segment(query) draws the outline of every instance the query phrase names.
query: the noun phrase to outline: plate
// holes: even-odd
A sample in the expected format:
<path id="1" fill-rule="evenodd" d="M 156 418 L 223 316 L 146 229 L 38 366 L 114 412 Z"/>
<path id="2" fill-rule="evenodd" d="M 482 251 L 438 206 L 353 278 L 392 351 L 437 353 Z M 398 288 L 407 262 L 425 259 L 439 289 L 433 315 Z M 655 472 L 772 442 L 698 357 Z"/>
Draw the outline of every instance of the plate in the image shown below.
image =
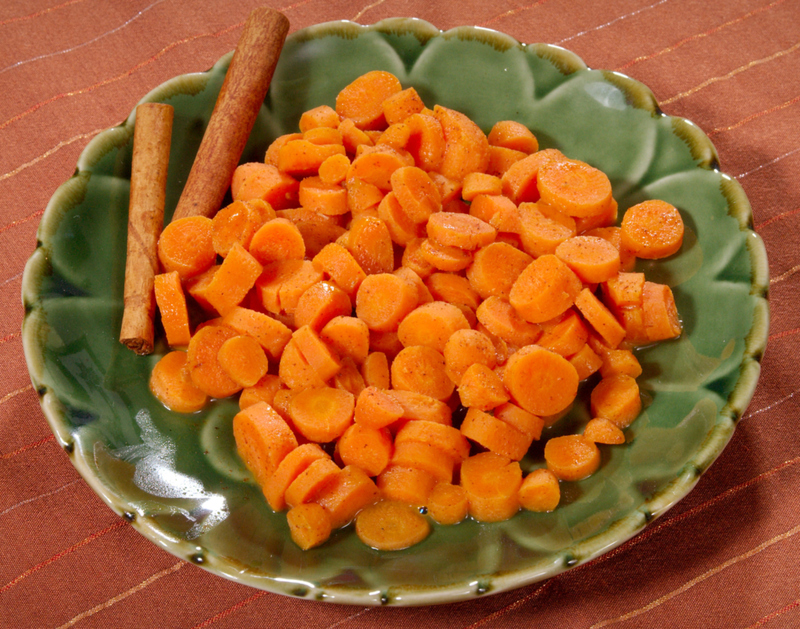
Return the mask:
<path id="1" fill-rule="evenodd" d="M 291 596 L 358 605 L 422 605 L 461 600 L 511 589 L 552 576 L 602 554 L 633 536 L 686 495 L 728 442 L 755 389 L 768 330 L 768 270 L 764 245 L 752 230 L 750 205 L 738 182 L 719 171 L 716 149 L 699 128 L 687 120 L 663 115 L 648 87 L 618 73 L 590 69 L 573 53 L 547 44 L 524 44 L 489 29 L 461 27 L 443 33 L 421 20 L 400 18 L 365 27 L 349 22 L 326 23 L 291 34 L 241 161 L 260 161 L 273 137 L 295 130 L 302 111 L 321 104 L 333 105 L 338 90 L 366 71 L 380 69 L 394 73 L 405 86 L 414 86 L 429 107 L 436 103 L 464 112 L 487 131 L 496 120 L 517 119 L 531 127 L 543 147 L 555 147 L 608 173 L 621 210 L 647 198 L 661 198 L 680 208 L 688 231 L 681 253 L 667 260 L 639 264 L 652 280 L 672 286 L 685 329 L 681 339 L 638 351 L 645 373 L 639 378 L 647 408 L 629 430 L 625 446 L 603 448 L 601 470 L 585 481 L 564 484 L 562 505 L 550 515 L 524 512 L 505 522 L 485 524 L 469 521 L 435 530 L 423 543 L 405 551 L 379 552 L 362 545 L 349 527 L 338 532 L 321 548 L 303 552 L 290 541 L 285 515 L 272 513 L 235 454 L 230 421 L 238 406 L 224 399 L 191 416 L 171 413 L 156 402 L 147 389 L 148 372 L 167 348 L 161 342 L 152 356 L 138 357 L 118 343 L 134 116 L 95 137 L 80 156 L 75 175 L 55 192 L 40 223 L 37 247 L 27 264 L 23 283 L 25 356 L 47 420 L 78 471 L 105 502 L 155 544 L 216 574 L 258 588 Z M 175 107 L 166 213 L 175 207 L 229 63 L 229 53 L 208 72 L 175 77 L 142 99 L 168 103 Z M 550 433 L 578 431 L 589 416 L 580 403 Z M 522 467 L 533 467 L 542 455 L 535 445 Z"/>

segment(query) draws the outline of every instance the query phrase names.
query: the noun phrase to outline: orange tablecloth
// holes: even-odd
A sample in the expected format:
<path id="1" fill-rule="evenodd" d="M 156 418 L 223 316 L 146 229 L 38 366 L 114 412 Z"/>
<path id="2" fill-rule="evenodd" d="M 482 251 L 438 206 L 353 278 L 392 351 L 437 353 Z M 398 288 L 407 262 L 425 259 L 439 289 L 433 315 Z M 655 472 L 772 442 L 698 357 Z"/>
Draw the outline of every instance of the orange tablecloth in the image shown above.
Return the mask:
<path id="1" fill-rule="evenodd" d="M 5 314 L 0 321 L 0 627 L 158 627 L 162 628 L 239 627 L 528 627 L 800 627 L 800 499 L 800 457 L 797 353 L 800 349 L 800 252 L 800 2 L 796 0 L 604 0 L 441 0 L 336 0 L 267 0 L 291 19 L 292 31 L 324 20 L 349 19 L 366 25 L 390 16 L 418 16 L 445 30 L 465 23 L 500 30 L 524 42 L 553 42 L 575 51 L 592 67 L 619 70 L 649 85 L 667 113 L 693 119 L 711 138 L 719 150 L 722 168 L 742 184 L 752 203 L 755 228 L 766 242 L 770 263 L 771 332 L 759 386 L 728 447 L 688 497 L 641 534 L 603 557 L 541 583 L 477 600 L 428 608 L 360 608 L 297 600 L 251 589 L 212 575 L 157 548 L 110 510 L 78 475 L 50 432 L 29 379 L 22 350 L 20 286 L 24 264 L 35 248 L 37 227 L 50 195 L 72 174 L 80 152 L 98 131 L 121 122 L 144 94 L 173 75 L 206 69 L 235 45 L 247 14 L 260 1 L 100 0 L 5 0 L 0 6 L 0 303 Z"/>

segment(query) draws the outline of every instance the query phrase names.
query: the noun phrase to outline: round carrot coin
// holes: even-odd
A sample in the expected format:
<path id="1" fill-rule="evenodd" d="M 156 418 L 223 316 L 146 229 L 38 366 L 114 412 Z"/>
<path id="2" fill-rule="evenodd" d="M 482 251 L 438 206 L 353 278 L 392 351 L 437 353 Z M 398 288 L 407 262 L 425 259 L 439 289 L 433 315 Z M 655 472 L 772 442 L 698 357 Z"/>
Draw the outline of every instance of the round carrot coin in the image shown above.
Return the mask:
<path id="1" fill-rule="evenodd" d="M 579 380 L 575 367 L 560 355 L 535 345 L 529 345 L 512 354 L 507 363 L 503 377 L 504 384 L 518 404 L 524 409 L 535 415 L 544 416 L 553 415 L 567 408 L 576 397 Z"/>

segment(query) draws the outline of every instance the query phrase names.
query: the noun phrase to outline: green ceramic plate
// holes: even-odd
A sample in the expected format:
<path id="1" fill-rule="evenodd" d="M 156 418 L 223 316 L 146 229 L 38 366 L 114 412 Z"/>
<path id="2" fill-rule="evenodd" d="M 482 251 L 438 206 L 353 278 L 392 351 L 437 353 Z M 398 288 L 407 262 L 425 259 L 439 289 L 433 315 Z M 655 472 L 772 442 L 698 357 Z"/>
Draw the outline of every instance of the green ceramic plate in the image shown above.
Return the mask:
<path id="1" fill-rule="evenodd" d="M 337 532 L 323 547 L 303 553 L 290 541 L 284 514 L 273 514 L 234 454 L 231 425 L 235 401 L 219 401 L 194 416 L 166 412 L 147 391 L 147 375 L 166 347 L 140 358 L 118 344 L 134 117 L 96 136 L 80 157 L 75 175 L 55 192 L 39 227 L 37 248 L 27 264 L 24 280 L 24 345 L 31 377 L 53 431 L 83 477 L 102 498 L 146 537 L 170 552 L 229 579 L 282 594 L 343 603 L 406 605 L 432 604 L 498 592 L 544 579 L 602 554 L 630 538 L 686 495 L 727 443 L 754 390 L 768 331 L 767 264 L 763 243 L 751 228 L 750 205 L 738 183 L 718 170 L 716 150 L 692 122 L 662 115 L 648 87 L 617 73 L 588 69 L 581 59 L 561 48 L 540 44 L 525 45 L 491 30 L 464 27 L 443 33 L 416 19 L 392 19 L 367 27 L 345 22 L 323 24 L 290 35 L 242 161 L 260 161 L 271 138 L 295 130 L 301 112 L 319 104 L 333 105 L 337 91 L 361 74 L 377 68 L 394 72 L 405 86 L 414 86 L 429 106 L 437 103 L 466 113 L 487 131 L 496 120 L 516 119 L 530 126 L 544 147 L 557 147 L 570 156 L 585 160 L 609 174 L 621 210 L 652 196 L 679 206 L 688 229 L 682 252 L 669 260 L 641 266 L 652 279 L 672 285 L 686 331 L 680 340 L 640 351 L 646 409 L 629 430 L 626 446 L 604 448 L 602 469 L 586 481 L 564 484 L 562 505 L 552 514 L 522 513 L 504 523 L 437 527 L 425 542 L 403 552 L 378 552 L 361 545 L 350 528 Z M 206 73 L 176 77 L 142 99 L 173 104 L 175 115 L 166 211 L 174 209 L 230 60 L 228 54 Z M 579 404 L 552 433 L 579 430 L 589 416 Z M 542 464 L 536 446 L 522 464 L 528 469 Z"/>

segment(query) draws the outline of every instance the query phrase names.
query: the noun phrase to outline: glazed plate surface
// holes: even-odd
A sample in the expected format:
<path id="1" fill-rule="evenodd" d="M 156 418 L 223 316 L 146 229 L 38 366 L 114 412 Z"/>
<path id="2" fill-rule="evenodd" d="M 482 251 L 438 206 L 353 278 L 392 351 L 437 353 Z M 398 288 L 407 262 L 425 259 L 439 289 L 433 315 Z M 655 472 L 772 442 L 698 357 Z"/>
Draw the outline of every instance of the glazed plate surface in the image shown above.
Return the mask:
<path id="1" fill-rule="evenodd" d="M 326 23 L 290 35 L 242 161 L 261 161 L 272 138 L 296 130 L 301 112 L 321 104 L 334 105 L 336 93 L 356 77 L 374 68 L 392 72 L 407 86 L 415 87 L 429 107 L 438 104 L 465 112 L 487 132 L 497 120 L 516 119 L 532 128 L 543 148 L 555 147 L 608 173 L 621 211 L 647 198 L 661 198 L 679 207 L 688 230 L 682 250 L 670 259 L 639 265 L 649 279 L 672 286 L 684 327 L 682 338 L 639 351 L 645 411 L 629 429 L 625 446 L 602 448 L 602 468 L 586 481 L 562 484 L 562 505 L 549 515 L 523 512 L 503 523 L 482 524 L 472 521 L 435 529 L 425 541 L 406 551 L 380 552 L 365 547 L 347 526 L 320 548 L 303 552 L 290 541 L 285 515 L 272 513 L 235 453 L 230 421 L 238 408 L 234 400 L 214 401 L 205 411 L 189 416 L 169 412 L 152 397 L 146 384 L 151 368 L 167 350 L 162 340 L 151 357 L 138 357 L 119 343 L 134 116 L 97 136 L 81 155 L 75 175 L 55 192 L 38 229 L 39 245 L 27 264 L 23 285 L 25 354 L 48 422 L 80 473 L 105 502 L 157 545 L 216 574 L 255 587 L 291 596 L 362 605 L 419 605 L 461 600 L 514 588 L 546 578 L 598 556 L 630 538 L 685 496 L 723 449 L 753 394 L 768 331 L 766 251 L 752 228 L 750 206 L 739 184 L 719 170 L 715 148 L 701 130 L 686 120 L 662 115 L 648 87 L 617 73 L 588 69 L 580 58 L 561 48 L 540 44 L 525 45 L 492 30 L 464 27 L 443 33 L 419 19 L 390 19 L 366 28 L 350 22 Z M 231 58 L 229 53 L 208 72 L 175 77 L 143 98 L 175 106 L 166 214 L 175 207 Z M 579 404 L 545 436 L 580 430 L 589 417 L 584 404 Z M 541 446 L 535 445 L 523 463 L 525 471 L 542 465 Z"/>

